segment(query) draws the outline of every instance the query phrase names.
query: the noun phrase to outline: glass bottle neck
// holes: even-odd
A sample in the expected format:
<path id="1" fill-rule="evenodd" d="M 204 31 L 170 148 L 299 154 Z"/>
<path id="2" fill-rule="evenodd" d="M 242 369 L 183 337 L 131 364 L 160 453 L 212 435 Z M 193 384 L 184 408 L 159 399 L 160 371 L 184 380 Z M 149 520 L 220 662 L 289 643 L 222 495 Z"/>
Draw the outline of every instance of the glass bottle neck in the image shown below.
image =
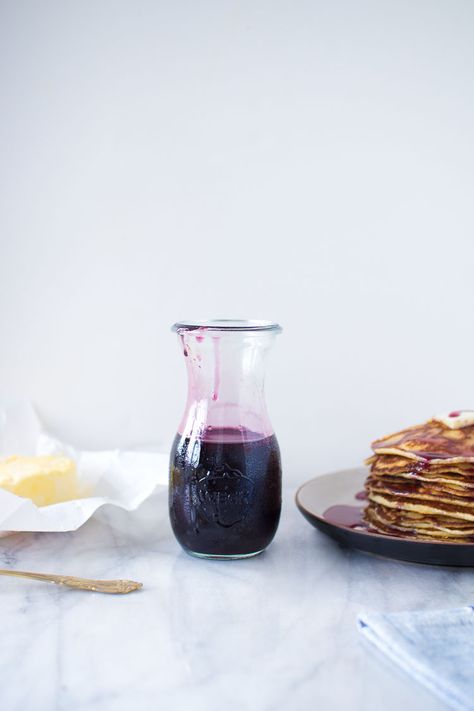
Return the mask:
<path id="1" fill-rule="evenodd" d="M 195 434 L 212 438 L 212 433 L 226 431 L 229 437 L 236 433 L 243 439 L 255 439 L 272 434 L 273 430 L 267 414 L 264 394 L 265 356 L 274 341 L 274 333 L 253 333 L 184 331 L 179 334 L 188 374 L 188 394 L 186 408 L 179 430 L 181 434 Z"/>

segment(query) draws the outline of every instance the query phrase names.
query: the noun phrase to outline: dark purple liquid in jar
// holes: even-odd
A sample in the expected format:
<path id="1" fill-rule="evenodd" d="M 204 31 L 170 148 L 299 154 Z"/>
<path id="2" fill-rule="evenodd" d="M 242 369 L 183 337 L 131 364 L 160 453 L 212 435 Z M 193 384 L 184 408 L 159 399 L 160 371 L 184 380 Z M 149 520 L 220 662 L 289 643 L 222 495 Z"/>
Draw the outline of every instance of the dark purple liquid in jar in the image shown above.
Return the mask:
<path id="1" fill-rule="evenodd" d="M 239 428 L 207 429 L 202 438 L 191 438 L 177 433 L 171 452 L 169 501 L 171 524 L 177 540 L 187 551 L 203 555 L 226 556 L 250 555 L 266 548 L 274 537 L 279 522 L 281 507 L 281 462 L 278 444 L 275 435 L 265 437 Z"/>

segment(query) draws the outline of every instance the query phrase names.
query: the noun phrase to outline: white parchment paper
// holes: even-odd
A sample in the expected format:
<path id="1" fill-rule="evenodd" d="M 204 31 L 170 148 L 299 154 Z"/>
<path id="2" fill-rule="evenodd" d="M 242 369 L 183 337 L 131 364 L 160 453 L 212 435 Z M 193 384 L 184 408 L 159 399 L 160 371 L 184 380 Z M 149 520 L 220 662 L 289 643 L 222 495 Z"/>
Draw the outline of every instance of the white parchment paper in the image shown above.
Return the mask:
<path id="1" fill-rule="evenodd" d="M 80 488 L 85 493 L 83 498 L 43 507 L 38 507 L 30 500 L 15 495 L 0 488 L 0 531 L 40 531 L 47 532 L 76 530 L 92 516 L 97 509 L 105 504 L 110 504 L 132 512 L 159 486 L 166 486 L 168 473 L 168 453 L 158 451 L 122 450 L 98 451 L 81 451 L 52 437 L 44 430 L 32 405 L 26 402 L 0 406 L 0 457 L 12 455 L 42 455 L 55 454 L 68 456 L 76 462 Z"/>

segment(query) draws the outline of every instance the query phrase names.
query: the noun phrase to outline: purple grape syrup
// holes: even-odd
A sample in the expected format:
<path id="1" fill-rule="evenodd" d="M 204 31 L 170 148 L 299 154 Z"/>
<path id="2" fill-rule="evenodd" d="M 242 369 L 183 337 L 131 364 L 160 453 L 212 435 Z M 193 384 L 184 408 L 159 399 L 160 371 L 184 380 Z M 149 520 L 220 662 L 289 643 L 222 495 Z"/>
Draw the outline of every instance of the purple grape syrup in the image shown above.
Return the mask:
<path id="1" fill-rule="evenodd" d="M 229 556 L 250 555 L 261 551 L 267 547 L 272 540 L 278 527 L 281 509 L 281 463 L 278 443 L 274 435 L 263 437 L 242 428 L 209 428 L 201 438 L 192 439 L 177 433 L 171 452 L 169 501 L 171 522 L 174 533 L 181 546 L 189 552 L 208 556 Z"/>

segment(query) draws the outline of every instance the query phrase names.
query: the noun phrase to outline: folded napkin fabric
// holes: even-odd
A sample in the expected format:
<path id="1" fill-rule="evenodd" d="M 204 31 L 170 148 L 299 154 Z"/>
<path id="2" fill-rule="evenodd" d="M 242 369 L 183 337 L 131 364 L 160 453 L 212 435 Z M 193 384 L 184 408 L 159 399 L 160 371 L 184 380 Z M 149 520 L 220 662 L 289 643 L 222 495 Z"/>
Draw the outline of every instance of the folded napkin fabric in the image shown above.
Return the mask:
<path id="1" fill-rule="evenodd" d="M 455 609 L 384 614 L 368 612 L 360 614 L 358 618 L 358 626 L 365 638 L 410 675 L 440 697 L 453 708 L 463 711 L 474 711 L 474 606 Z"/>

